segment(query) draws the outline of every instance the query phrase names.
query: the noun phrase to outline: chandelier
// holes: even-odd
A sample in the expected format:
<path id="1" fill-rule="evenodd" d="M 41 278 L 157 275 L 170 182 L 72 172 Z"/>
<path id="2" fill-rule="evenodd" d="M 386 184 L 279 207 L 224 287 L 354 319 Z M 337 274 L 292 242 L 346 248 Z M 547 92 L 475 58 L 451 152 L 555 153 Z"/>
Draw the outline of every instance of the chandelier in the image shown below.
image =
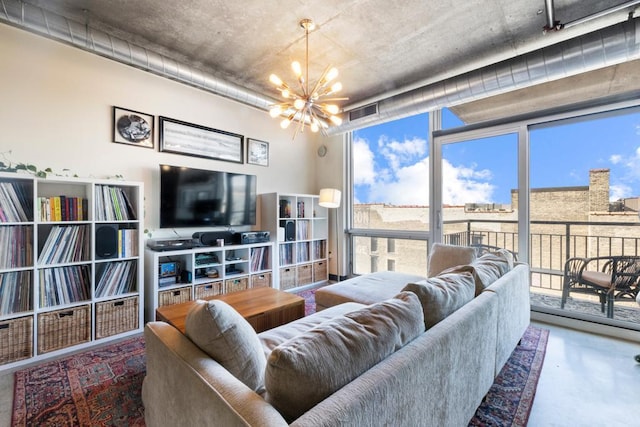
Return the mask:
<path id="1" fill-rule="evenodd" d="M 310 85 L 309 78 L 309 32 L 315 28 L 313 21 L 309 19 L 300 20 L 300 25 L 305 31 L 306 48 L 305 63 L 305 76 L 299 61 L 292 62 L 292 68 L 297 80 L 297 88 L 293 88 L 285 83 L 275 74 L 271 74 L 269 80 L 277 87 L 285 101 L 274 105 L 270 109 L 270 115 L 274 118 L 281 116 L 285 117 L 280 124 L 283 129 L 287 129 L 293 120 L 298 120 L 298 126 L 294 134 L 294 140 L 298 132 L 303 132 L 307 125 L 313 132 L 324 131 L 329 127 L 329 123 L 340 126 L 342 119 L 337 115 L 340 111 L 339 107 L 331 102 L 349 99 L 343 98 L 329 97 L 342 89 L 342 85 L 339 81 L 329 85 L 338 76 L 338 70 L 331 66 L 327 67 L 320 77 L 315 83 Z"/>

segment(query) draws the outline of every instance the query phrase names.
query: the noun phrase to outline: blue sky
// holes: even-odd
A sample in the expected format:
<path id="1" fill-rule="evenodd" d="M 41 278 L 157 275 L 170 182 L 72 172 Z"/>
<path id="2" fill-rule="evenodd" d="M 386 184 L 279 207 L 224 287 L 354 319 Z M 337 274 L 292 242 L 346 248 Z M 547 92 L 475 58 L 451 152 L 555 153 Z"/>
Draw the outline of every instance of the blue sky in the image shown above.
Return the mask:
<path id="1" fill-rule="evenodd" d="M 531 132 L 531 186 L 535 188 L 589 185 L 589 169 L 610 168 L 610 200 L 640 196 L 640 112 L 592 120 L 584 120 L 562 125 L 536 129 Z M 354 135 L 355 181 L 355 198 L 358 203 L 383 202 L 398 205 L 428 205 L 428 116 L 424 114 L 356 131 Z M 483 203 L 510 203 L 510 190 L 517 187 L 517 135 L 505 135 L 474 141 L 443 146 L 443 200 L 446 204 Z M 459 125 L 460 121 L 448 112 L 443 117 L 443 126 L 447 128 Z"/>

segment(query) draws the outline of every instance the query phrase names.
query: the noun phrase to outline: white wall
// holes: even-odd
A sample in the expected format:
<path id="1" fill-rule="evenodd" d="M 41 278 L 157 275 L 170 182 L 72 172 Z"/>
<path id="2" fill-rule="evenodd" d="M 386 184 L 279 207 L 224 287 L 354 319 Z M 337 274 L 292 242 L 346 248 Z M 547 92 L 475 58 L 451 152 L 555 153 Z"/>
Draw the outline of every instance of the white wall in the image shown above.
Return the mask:
<path id="1" fill-rule="evenodd" d="M 193 88 L 19 29 L 0 23 L 0 161 L 18 163 L 31 163 L 42 169 L 51 167 L 56 173 L 100 178 L 121 175 L 127 180 L 143 181 L 145 185 L 145 227 L 154 231 L 154 237 L 164 236 L 169 230 L 157 231 L 158 217 L 159 163 L 207 169 L 254 174 L 258 176 L 258 193 L 274 192 L 317 193 L 322 186 L 338 186 L 342 180 L 342 137 L 314 138 L 309 133 L 301 134 L 292 142 L 292 131 L 283 131 L 276 120 L 270 118 L 266 112 Z M 269 167 L 233 163 L 158 152 L 157 117 L 161 115 L 270 142 Z M 155 150 L 112 143 L 112 105 L 155 115 Z M 316 151 L 321 142 L 329 146 L 329 154 L 322 159 L 317 156 Z M 178 230 L 181 235 L 189 235 L 193 230 Z"/>

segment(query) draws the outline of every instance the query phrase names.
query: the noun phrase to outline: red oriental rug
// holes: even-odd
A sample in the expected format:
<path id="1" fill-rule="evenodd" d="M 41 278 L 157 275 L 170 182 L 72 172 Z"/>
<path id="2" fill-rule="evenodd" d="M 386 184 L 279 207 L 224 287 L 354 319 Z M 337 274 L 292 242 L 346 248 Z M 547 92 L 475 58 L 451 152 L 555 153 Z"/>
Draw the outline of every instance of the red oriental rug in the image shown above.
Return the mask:
<path id="1" fill-rule="evenodd" d="M 144 410 L 141 398 L 141 387 L 145 372 L 144 338 L 140 336 L 82 353 L 70 356 L 19 371 L 15 373 L 14 403 L 12 425 L 16 427 L 34 426 L 144 426 Z M 525 426 L 531 409 L 546 350 L 548 331 L 530 326 L 523 337 L 522 342 L 513 353 L 491 388 L 486 398 L 470 422 L 470 426 Z M 307 301 L 307 314 L 315 311 L 314 291 L 299 292 Z"/>
<path id="2" fill-rule="evenodd" d="M 139 336 L 85 352 L 32 367 L 15 373 L 14 397 L 12 423 L 13 427 L 34 426 L 144 426 L 144 414 L 141 399 L 141 387 L 145 372 L 145 351 L 143 337 Z"/>

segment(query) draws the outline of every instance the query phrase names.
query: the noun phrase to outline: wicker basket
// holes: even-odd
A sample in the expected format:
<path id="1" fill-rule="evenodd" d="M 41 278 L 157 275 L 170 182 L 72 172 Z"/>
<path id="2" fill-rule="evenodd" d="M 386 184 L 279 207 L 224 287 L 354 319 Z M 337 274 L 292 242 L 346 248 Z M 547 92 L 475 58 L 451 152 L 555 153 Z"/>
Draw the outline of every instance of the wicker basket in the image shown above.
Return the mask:
<path id="1" fill-rule="evenodd" d="M 324 261 L 317 261 L 313 263 L 313 281 L 315 282 L 324 281 L 328 280 L 327 271 L 327 263 Z"/>
<path id="2" fill-rule="evenodd" d="M 91 307 L 87 305 L 80 306 L 38 314 L 38 353 L 40 354 L 72 346 L 78 344 L 91 341 Z"/>
<path id="3" fill-rule="evenodd" d="M 229 293 L 248 289 L 248 277 L 243 277 L 241 278 L 227 279 L 225 282 L 225 293 Z"/>
<path id="4" fill-rule="evenodd" d="M 158 306 L 170 305 L 175 304 L 187 302 L 191 300 L 191 287 L 185 287 L 158 292 Z"/>
<path id="5" fill-rule="evenodd" d="M 296 286 L 296 271 L 294 267 L 289 267 L 285 268 L 280 268 L 280 289 L 285 290 L 293 288 Z"/>
<path id="6" fill-rule="evenodd" d="M 195 293 L 194 299 L 201 299 L 214 296 L 219 295 L 223 293 L 223 281 L 214 281 L 216 282 L 211 282 L 198 285 L 194 286 L 194 295 Z"/>
<path id="7" fill-rule="evenodd" d="M 250 287 L 253 288 L 266 287 L 270 287 L 271 285 L 271 274 L 270 272 L 266 272 L 264 273 L 251 275 L 251 282 Z"/>
<path id="8" fill-rule="evenodd" d="M 7 320 L 0 322 L 0 364 L 4 364 L 32 357 L 33 349 L 33 317 L 30 316 Z"/>
<path id="9" fill-rule="evenodd" d="M 96 307 L 95 338 L 98 339 L 137 329 L 139 325 L 138 306 L 138 296 L 96 303 Z"/>
<path id="10" fill-rule="evenodd" d="M 297 266 L 297 285 L 300 286 L 312 283 L 313 279 L 313 264 L 305 264 Z"/>

